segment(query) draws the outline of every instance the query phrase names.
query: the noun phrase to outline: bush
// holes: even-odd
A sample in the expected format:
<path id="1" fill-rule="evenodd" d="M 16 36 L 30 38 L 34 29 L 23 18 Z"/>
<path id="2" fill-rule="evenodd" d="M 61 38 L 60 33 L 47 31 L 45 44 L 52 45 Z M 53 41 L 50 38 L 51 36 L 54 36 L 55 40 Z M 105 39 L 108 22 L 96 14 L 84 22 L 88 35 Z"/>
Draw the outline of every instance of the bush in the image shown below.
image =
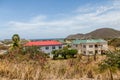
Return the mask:
<path id="1" fill-rule="evenodd" d="M 73 56 L 76 55 L 78 51 L 75 49 L 70 49 L 70 50 L 66 47 L 62 48 L 64 49 L 56 50 L 52 51 L 53 57 L 54 60 L 59 57 L 60 54 L 64 59 L 67 59 L 67 56 L 70 56 L 71 58 L 75 57 Z"/>
<path id="2" fill-rule="evenodd" d="M 78 51 L 75 49 L 70 49 L 72 50 L 68 50 L 68 56 L 69 54 L 71 58 L 75 57 L 73 56 L 76 55 Z"/>

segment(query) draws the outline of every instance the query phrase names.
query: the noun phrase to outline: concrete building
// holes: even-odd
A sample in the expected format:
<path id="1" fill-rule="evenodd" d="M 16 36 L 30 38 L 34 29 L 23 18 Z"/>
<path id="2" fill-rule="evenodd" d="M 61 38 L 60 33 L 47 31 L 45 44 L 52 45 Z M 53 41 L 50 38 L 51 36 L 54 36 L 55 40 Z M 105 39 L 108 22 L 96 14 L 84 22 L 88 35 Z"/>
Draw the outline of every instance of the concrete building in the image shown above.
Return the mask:
<path id="1" fill-rule="evenodd" d="M 108 50 L 108 46 L 107 41 L 106 41 L 102 39 L 91 39 L 89 40 L 74 40 L 72 43 L 72 48 L 79 50 L 78 51 L 78 53 L 86 55 L 92 55 L 96 53 L 97 54 L 101 54 Z"/>
<path id="2" fill-rule="evenodd" d="M 50 53 L 54 50 L 57 50 L 62 48 L 63 46 L 64 45 L 60 42 L 53 40 L 47 40 L 43 41 L 32 41 L 25 44 L 25 46 L 29 46 L 27 47 L 32 46 L 36 46 L 40 48 L 40 50 L 44 52 L 45 53 Z"/>

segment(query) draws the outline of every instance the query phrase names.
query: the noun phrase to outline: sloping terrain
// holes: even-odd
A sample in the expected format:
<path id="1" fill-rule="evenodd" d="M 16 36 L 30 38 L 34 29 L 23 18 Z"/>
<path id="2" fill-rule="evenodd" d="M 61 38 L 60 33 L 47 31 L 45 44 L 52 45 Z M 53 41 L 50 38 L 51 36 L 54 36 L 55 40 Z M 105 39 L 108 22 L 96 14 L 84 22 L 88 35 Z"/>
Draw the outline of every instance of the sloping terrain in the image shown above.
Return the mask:
<path id="1" fill-rule="evenodd" d="M 112 38 L 120 38 L 120 31 L 110 28 L 100 28 L 102 29 L 97 29 L 89 33 L 83 34 L 78 34 L 70 35 L 66 38 L 69 39 L 82 39 L 95 38 L 101 38 L 105 39 Z"/>

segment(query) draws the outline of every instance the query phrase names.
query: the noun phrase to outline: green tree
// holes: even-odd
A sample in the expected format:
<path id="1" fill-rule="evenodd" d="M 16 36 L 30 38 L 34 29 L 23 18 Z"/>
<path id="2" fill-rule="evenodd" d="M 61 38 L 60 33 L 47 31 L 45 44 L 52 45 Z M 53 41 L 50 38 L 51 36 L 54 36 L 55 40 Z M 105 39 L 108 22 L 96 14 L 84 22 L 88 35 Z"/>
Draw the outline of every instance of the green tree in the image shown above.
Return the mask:
<path id="1" fill-rule="evenodd" d="M 60 54 L 61 54 L 62 57 L 63 55 L 64 59 L 67 59 L 68 51 L 68 47 L 63 47 L 63 49 L 62 49 Z"/>
<path id="2" fill-rule="evenodd" d="M 68 51 L 68 56 L 69 54 L 71 58 L 72 57 L 73 59 L 74 55 L 75 55 L 79 52 L 75 49 L 71 49 L 69 50 Z"/>
<path id="3" fill-rule="evenodd" d="M 13 54 L 14 53 L 19 53 L 20 49 L 21 49 L 20 46 L 20 38 L 18 34 L 14 34 L 12 37 L 12 45 L 9 49 L 9 52 Z"/>
<path id="4" fill-rule="evenodd" d="M 110 80 L 114 80 L 113 77 L 113 72 L 114 74 L 119 67 L 119 64 L 118 64 L 120 61 L 120 57 L 118 53 L 111 52 L 107 54 L 107 59 L 103 61 L 103 62 L 99 64 L 100 68 L 99 66 L 100 72 L 103 72 L 108 71 L 110 75 Z"/>
<path id="5" fill-rule="evenodd" d="M 20 38 L 18 34 L 14 34 L 12 37 L 13 45 L 12 46 L 13 48 L 17 48 L 20 47 Z"/>
<path id="6" fill-rule="evenodd" d="M 54 50 L 51 52 L 53 56 L 53 60 L 55 60 L 59 55 L 58 51 L 59 52 L 58 50 Z"/>

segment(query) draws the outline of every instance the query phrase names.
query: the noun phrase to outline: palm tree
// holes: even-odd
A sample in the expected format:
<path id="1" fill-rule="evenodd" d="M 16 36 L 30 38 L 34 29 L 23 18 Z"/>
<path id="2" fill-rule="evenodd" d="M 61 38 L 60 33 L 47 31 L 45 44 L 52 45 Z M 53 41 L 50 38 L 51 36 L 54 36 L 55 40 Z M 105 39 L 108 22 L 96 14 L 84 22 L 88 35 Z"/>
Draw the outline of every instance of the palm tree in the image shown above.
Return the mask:
<path id="1" fill-rule="evenodd" d="M 20 43 L 20 38 L 18 34 L 14 34 L 12 37 L 13 44 L 13 48 L 19 47 L 20 46 L 19 41 Z"/>
<path id="2" fill-rule="evenodd" d="M 20 38 L 18 34 L 14 34 L 12 37 L 12 42 L 13 42 L 11 47 L 9 49 L 10 52 L 15 53 L 16 52 L 17 54 L 20 48 Z"/>

